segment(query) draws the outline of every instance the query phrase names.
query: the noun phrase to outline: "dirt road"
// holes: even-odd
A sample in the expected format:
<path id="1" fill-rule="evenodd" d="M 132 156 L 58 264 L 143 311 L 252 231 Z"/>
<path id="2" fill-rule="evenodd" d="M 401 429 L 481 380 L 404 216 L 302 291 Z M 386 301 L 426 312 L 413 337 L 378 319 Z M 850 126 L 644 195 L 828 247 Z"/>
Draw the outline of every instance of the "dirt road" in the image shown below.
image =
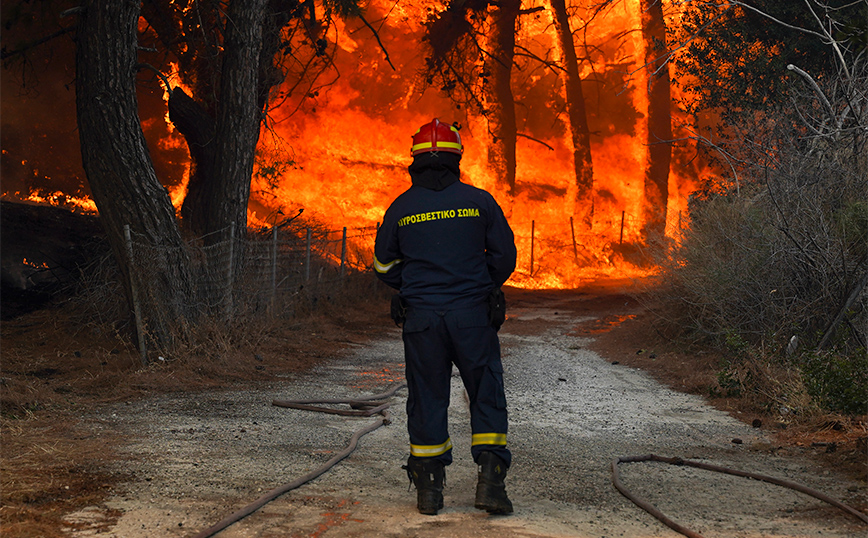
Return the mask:
<path id="1" fill-rule="evenodd" d="M 517 511 L 511 516 L 493 517 L 472 508 L 476 472 L 469 455 L 469 418 L 459 378 L 453 377 L 451 428 L 456 462 L 447 469 L 445 507 L 438 516 L 422 516 L 415 511 L 415 496 L 401 467 L 408 454 L 403 390 L 392 397 L 392 423 L 363 437 L 356 451 L 320 478 L 284 495 L 219 533 L 218 537 L 622 537 L 635 538 L 680 536 L 618 494 L 611 484 L 610 463 L 617 457 L 652 453 L 700 461 L 778 477 L 808 486 L 843 501 L 865 494 L 865 484 L 813 466 L 808 460 L 775 456 L 762 432 L 708 406 L 699 398 L 665 388 L 645 374 L 588 350 L 589 337 L 576 336 L 575 326 L 595 315 L 587 310 L 588 295 L 577 293 L 538 297 L 523 295 L 510 306 L 509 318 L 501 332 L 510 420 L 509 442 L 515 459 L 506 485 Z M 121 469 L 133 477 L 110 501 L 66 517 L 81 527 L 73 536 L 152 537 L 192 536 L 266 493 L 315 469 L 345 447 L 352 434 L 375 419 L 344 417 L 271 406 L 274 399 L 359 397 L 378 393 L 403 380 L 401 334 L 397 329 L 386 338 L 363 346 L 307 374 L 247 390 L 196 395 L 177 394 L 103 408 L 85 419 L 95 434 L 117 434 L 132 441 L 120 450 L 129 457 Z M 868 537 L 868 528 L 851 516 L 803 494 L 760 482 L 694 469 L 651 463 L 621 465 L 623 484 L 650 501 L 677 522 L 707 537 Z"/>

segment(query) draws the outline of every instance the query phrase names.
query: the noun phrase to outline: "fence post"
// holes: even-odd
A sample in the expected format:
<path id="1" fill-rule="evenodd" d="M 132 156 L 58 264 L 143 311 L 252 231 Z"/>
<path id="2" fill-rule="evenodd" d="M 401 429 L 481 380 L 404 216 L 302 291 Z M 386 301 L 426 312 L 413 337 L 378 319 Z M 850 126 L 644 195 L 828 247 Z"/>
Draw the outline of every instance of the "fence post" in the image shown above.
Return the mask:
<path id="1" fill-rule="evenodd" d="M 305 281 L 309 281 L 310 279 L 311 256 L 312 236 L 311 228 L 307 226 L 306 231 L 306 247 L 305 270 Z"/>
<path id="2" fill-rule="evenodd" d="M 529 274 L 532 278 L 533 273 L 534 261 L 534 241 L 535 231 L 534 233 L 535 226 L 535 222 L 536 221 L 532 220 L 531 235 L 531 240 L 530 263 L 530 270 Z"/>
<path id="3" fill-rule="evenodd" d="M 346 267 L 347 245 L 347 227 L 343 227 L 342 236 L 341 258 L 340 273 L 341 277 L 344 277 L 346 273 Z"/>
<path id="4" fill-rule="evenodd" d="M 622 245 L 623 239 L 624 223 L 625 215 L 625 211 L 622 211 L 620 229 L 619 246 Z"/>
<path id="5" fill-rule="evenodd" d="M 272 298 L 272 303 L 276 302 L 277 288 L 277 262 L 278 240 L 278 230 L 277 226 L 273 226 L 272 231 L 272 269 L 271 276 Z"/>
<path id="6" fill-rule="evenodd" d="M 224 303 L 224 313 L 227 320 L 231 317 L 232 305 L 232 291 L 234 275 L 233 273 L 234 267 L 235 229 L 235 223 L 230 223 L 229 249 L 228 260 L 227 264 Z"/>
<path id="7" fill-rule="evenodd" d="M 138 296 L 137 286 L 135 280 L 133 266 L 134 262 L 133 249 L 130 229 L 129 225 L 124 225 L 124 232 L 129 268 L 128 272 L 129 276 L 130 289 L 132 298 L 136 329 L 140 358 L 141 366 L 147 366 L 148 362 L 143 323 Z"/>
<path id="8" fill-rule="evenodd" d="M 574 223 L 573 216 L 570 216 L 570 225 L 572 241 L 573 248 L 575 261 L 578 263 L 577 247 L 574 229 Z"/>

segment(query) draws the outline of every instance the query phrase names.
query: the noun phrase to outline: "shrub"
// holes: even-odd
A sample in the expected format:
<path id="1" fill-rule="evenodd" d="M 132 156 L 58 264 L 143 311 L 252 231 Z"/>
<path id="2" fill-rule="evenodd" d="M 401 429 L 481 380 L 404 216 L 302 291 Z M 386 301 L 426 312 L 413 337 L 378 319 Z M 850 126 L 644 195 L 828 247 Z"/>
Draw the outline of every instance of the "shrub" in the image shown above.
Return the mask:
<path id="1" fill-rule="evenodd" d="M 662 263 L 669 310 L 678 314 L 669 321 L 723 347 L 737 348 L 737 359 L 723 367 L 719 377 L 721 391 L 743 391 L 762 377 L 763 361 L 769 361 L 771 373 L 781 366 L 801 373 L 807 390 L 820 406 L 848 413 L 865 413 L 868 387 L 868 360 L 865 356 L 868 321 L 868 136 L 868 119 L 868 62 L 861 56 L 838 76 L 814 81 L 803 71 L 793 78 L 793 103 L 769 103 L 765 113 L 740 116 L 737 124 L 726 125 L 730 137 L 714 146 L 725 150 L 729 175 L 707 179 L 707 185 L 689 200 L 690 226 Z M 795 335 L 801 343 L 801 350 L 786 349 Z"/>
<path id="2" fill-rule="evenodd" d="M 828 410 L 853 415 L 868 414 L 868 354 L 864 348 L 854 353 L 846 355 L 836 354 L 816 354 L 807 359 L 802 368 L 803 379 L 808 392 L 817 403 Z"/>

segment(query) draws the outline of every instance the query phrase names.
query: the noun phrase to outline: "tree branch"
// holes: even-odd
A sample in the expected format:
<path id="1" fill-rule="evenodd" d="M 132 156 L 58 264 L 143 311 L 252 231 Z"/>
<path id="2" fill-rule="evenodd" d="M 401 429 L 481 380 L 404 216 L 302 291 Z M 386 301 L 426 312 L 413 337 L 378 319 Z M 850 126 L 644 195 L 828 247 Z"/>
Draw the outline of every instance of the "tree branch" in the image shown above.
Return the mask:
<path id="1" fill-rule="evenodd" d="M 73 31 L 77 28 L 76 24 L 60 30 L 54 33 L 27 44 L 20 48 L 13 51 L 6 51 L 5 46 L 0 54 L 0 60 L 5 60 L 16 55 L 23 54 L 27 51 L 49 41 Z"/>
<path id="2" fill-rule="evenodd" d="M 537 61 L 544 66 L 552 70 L 565 71 L 563 67 L 559 65 L 555 62 L 544 59 L 535 54 L 528 49 L 519 45 L 516 45 L 516 50 L 521 52 L 516 52 L 516 55 L 528 57 Z"/>
<path id="3" fill-rule="evenodd" d="M 806 79 L 819 97 L 830 116 L 831 119 L 836 128 L 841 129 L 831 104 L 818 85 L 809 74 L 792 64 L 788 64 L 787 69 L 795 72 Z"/>
<path id="4" fill-rule="evenodd" d="M 519 137 L 525 138 L 538 143 L 544 146 L 550 150 L 553 151 L 556 149 L 543 141 L 522 133 L 516 133 L 516 136 Z"/>
<path id="5" fill-rule="evenodd" d="M 167 91 L 171 97 L 173 91 L 168 79 L 162 72 L 155 67 L 150 64 L 146 63 L 140 63 L 136 65 L 136 69 L 140 69 L 144 68 L 152 70 L 162 81 L 165 86 Z"/>
<path id="6" fill-rule="evenodd" d="M 363 15 L 359 14 L 358 16 L 362 21 L 372 32 L 385 56 L 385 58 L 394 71 L 396 71 L 395 67 L 392 63 L 389 56 L 388 52 L 383 44 L 377 31 L 364 17 Z"/>
<path id="7" fill-rule="evenodd" d="M 863 276 L 861 280 L 857 282 L 851 293 L 838 313 L 835 318 L 826 329 L 823 337 L 817 347 L 817 351 L 820 351 L 826 347 L 829 341 L 835 334 L 837 326 L 840 324 L 847 312 L 852 306 L 862 291 L 868 284 L 868 271 Z"/>
<path id="8" fill-rule="evenodd" d="M 832 46 L 838 56 L 847 78 L 850 78 L 850 73 L 845 60 L 836 40 L 833 38 L 825 28 L 808 0 L 805 0 L 806 5 L 817 22 L 819 26 L 825 35 L 826 38 Z"/>
<path id="9" fill-rule="evenodd" d="M 751 11 L 776 23 L 790 29 L 807 33 L 822 38 L 827 37 L 823 34 L 800 27 L 788 24 L 774 17 L 755 7 L 740 1 L 732 1 L 728 4 L 741 7 Z"/>

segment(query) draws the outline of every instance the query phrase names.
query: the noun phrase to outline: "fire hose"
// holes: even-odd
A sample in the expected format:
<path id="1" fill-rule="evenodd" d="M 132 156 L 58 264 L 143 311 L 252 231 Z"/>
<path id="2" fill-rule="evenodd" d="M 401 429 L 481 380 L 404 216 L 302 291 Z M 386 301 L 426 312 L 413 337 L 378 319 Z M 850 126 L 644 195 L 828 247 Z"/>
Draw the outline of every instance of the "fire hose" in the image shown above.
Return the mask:
<path id="1" fill-rule="evenodd" d="M 631 493 L 621 482 L 618 467 L 620 463 L 628 463 L 653 461 L 666 463 L 679 466 L 686 466 L 753 479 L 789 488 L 814 497 L 853 515 L 868 524 L 868 516 L 824 494 L 796 483 L 764 475 L 678 458 L 669 458 L 651 454 L 641 456 L 618 457 L 611 464 L 613 485 L 618 491 L 638 506 L 675 531 L 689 538 L 703 538 L 702 535 L 683 526 L 670 519 L 651 503 Z"/>
<path id="2" fill-rule="evenodd" d="M 383 415 L 378 420 L 356 431 L 345 449 L 331 458 L 321 467 L 285 485 L 273 489 L 245 507 L 231 514 L 212 526 L 196 534 L 193 538 L 208 538 L 256 511 L 276 498 L 313 480 L 323 474 L 354 451 L 360 438 L 384 425 L 391 424 L 390 414 L 388 410 L 391 404 L 381 400 L 391 397 L 399 390 L 407 386 L 405 384 L 397 384 L 385 392 L 368 397 L 349 399 L 274 400 L 271 404 L 280 407 L 315 411 L 346 416 L 371 416 L 377 414 Z M 321 404 L 349 404 L 352 410 L 322 407 Z"/>
<path id="3" fill-rule="evenodd" d="M 280 407 L 307 410 L 347 416 L 369 416 L 380 414 L 381 418 L 355 432 L 346 448 L 317 469 L 285 485 L 273 489 L 245 507 L 231 514 L 212 526 L 196 534 L 192 538 L 208 538 L 256 511 L 276 498 L 313 480 L 326 472 L 354 451 L 360 438 L 384 425 L 391 424 L 389 411 L 390 403 L 382 400 L 392 396 L 407 384 L 398 384 L 383 393 L 363 398 L 347 399 L 275 400 L 271 404 Z M 834 506 L 868 523 L 868 516 L 820 492 L 796 483 L 769 476 L 678 458 L 669 458 L 652 454 L 641 456 L 619 457 L 611 462 L 612 482 L 617 490 L 635 504 L 675 531 L 689 538 L 703 538 L 702 535 L 683 526 L 670 519 L 651 503 L 633 494 L 621 482 L 618 464 L 654 461 L 680 466 L 686 466 L 753 479 L 785 487 L 807 494 Z M 322 404 L 349 404 L 352 410 L 322 407 Z"/>

